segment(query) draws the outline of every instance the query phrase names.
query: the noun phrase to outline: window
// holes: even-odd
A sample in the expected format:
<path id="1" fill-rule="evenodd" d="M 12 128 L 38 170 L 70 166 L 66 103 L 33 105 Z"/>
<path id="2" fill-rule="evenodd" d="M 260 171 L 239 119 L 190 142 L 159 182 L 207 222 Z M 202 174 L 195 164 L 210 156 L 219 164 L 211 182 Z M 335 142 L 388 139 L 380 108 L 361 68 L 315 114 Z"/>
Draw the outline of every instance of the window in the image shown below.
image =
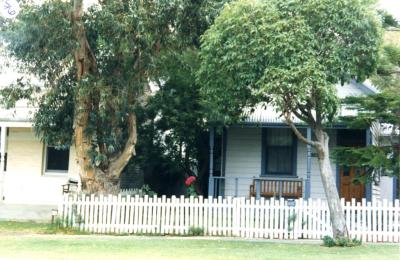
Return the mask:
<path id="1" fill-rule="evenodd" d="M 58 149 L 54 147 L 50 146 L 47 146 L 46 151 L 46 169 L 45 167 L 46 172 L 66 172 L 68 171 L 69 159 L 69 148 L 67 149 Z"/>
<path id="2" fill-rule="evenodd" d="M 274 128 L 270 128 L 265 130 L 265 137 L 264 145 L 265 143 L 264 157 L 265 169 L 264 171 L 266 175 L 295 175 L 295 156 L 296 140 L 291 130 L 291 129 Z"/>

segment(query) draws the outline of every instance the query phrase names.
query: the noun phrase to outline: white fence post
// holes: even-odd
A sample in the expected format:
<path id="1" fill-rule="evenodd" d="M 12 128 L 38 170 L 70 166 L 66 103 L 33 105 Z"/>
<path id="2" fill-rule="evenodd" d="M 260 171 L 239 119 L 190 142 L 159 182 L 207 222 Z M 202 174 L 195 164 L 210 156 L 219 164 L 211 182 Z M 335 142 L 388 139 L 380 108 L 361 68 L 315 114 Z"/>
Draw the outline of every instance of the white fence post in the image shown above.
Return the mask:
<path id="1" fill-rule="evenodd" d="M 332 235 L 332 230 L 330 222 L 330 214 L 326 201 L 297 199 L 293 205 L 289 205 L 284 199 L 276 200 L 272 198 L 267 200 L 263 198 L 259 200 L 232 197 L 204 198 L 200 196 L 196 198 L 175 197 L 169 198 L 163 197 L 115 196 L 83 195 L 67 195 L 63 196 L 58 207 L 60 225 L 67 227 L 75 227 L 81 230 L 96 233 L 133 233 L 156 234 L 187 234 L 191 228 L 202 228 L 205 235 L 216 235 L 246 237 L 250 238 L 289 239 L 309 238 L 319 239 L 325 235 Z M 346 223 L 351 238 L 361 239 L 368 242 L 400 242 L 400 204 L 398 199 L 393 203 L 386 200 L 367 202 L 364 198 L 361 203 L 354 200 L 350 202 L 341 201 L 345 214 Z"/>

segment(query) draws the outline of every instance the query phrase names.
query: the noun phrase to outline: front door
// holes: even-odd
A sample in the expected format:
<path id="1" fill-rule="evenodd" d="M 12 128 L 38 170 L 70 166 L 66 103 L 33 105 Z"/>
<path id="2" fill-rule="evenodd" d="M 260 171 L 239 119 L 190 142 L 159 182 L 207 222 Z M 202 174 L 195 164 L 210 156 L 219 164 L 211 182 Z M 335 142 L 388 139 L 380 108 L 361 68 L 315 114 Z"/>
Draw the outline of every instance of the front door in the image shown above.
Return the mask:
<path id="1" fill-rule="evenodd" d="M 353 183 L 354 178 L 358 177 L 364 174 L 364 169 L 357 168 L 353 167 L 341 167 L 340 170 L 340 196 L 341 198 L 345 198 L 346 201 L 351 201 L 352 197 L 356 199 L 356 201 L 361 201 L 363 197 L 364 199 L 365 197 L 365 185 L 360 183 L 356 184 Z"/>

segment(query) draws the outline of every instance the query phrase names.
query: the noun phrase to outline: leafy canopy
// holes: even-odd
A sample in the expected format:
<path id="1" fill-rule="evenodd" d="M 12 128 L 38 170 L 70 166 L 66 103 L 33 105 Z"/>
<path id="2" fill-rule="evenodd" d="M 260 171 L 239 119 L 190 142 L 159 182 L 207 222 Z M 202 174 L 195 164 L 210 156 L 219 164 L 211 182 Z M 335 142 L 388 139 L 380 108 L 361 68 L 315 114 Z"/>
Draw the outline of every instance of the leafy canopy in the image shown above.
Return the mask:
<path id="1" fill-rule="evenodd" d="M 211 27 L 202 37 L 201 56 L 202 62 L 198 75 L 206 105 L 210 110 L 212 120 L 229 122 L 237 120 L 245 107 L 254 107 L 261 102 L 270 102 L 282 113 L 294 113 L 309 124 L 316 125 L 332 120 L 338 109 L 339 103 L 333 85 L 355 79 L 362 81 L 374 71 L 380 39 L 379 21 L 375 14 L 363 1 L 353 0 L 342 0 L 336 1 L 322 0 L 302 1 L 298 0 L 288 1 L 239 0 L 227 5 Z"/>
<path id="2" fill-rule="evenodd" d="M 77 83 L 73 52 L 79 46 L 75 40 L 71 19 L 72 4 L 68 1 L 56 0 L 37 5 L 31 3 L 23 4 L 18 18 L 13 21 L 2 21 L 2 39 L 6 44 L 7 52 L 15 61 L 20 71 L 38 78 L 43 84 L 42 89 L 32 85 L 25 79 L 3 90 L 3 102 L 12 107 L 17 100 L 24 98 L 35 99 L 39 108 L 34 120 L 36 130 L 46 143 L 60 146 L 71 145 L 73 136 L 73 119 L 77 109 L 81 109 L 77 104 L 76 96 L 90 96 L 89 127 L 84 130 L 93 145 L 91 153 L 92 162 L 97 165 L 104 164 L 121 150 L 126 139 L 127 117 L 147 98 L 147 80 L 156 80 L 164 76 L 161 68 L 163 65 L 159 59 L 161 52 L 178 52 L 199 42 L 198 37 L 211 23 L 225 1 L 182 1 L 178 0 L 148 1 L 102 1 L 85 11 L 83 18 L 84 26 L 90 50 L 95 58 L 96 68 L 85 78 Z"/>
<path id="3" fill-rule="evenodd" d="M 380 93 L 364 97 L 354 97 L 348 98 L 344 101 L 347 106 L 358 111 L 357 117 L 346 117 L 341 119 L 350 127 L 357 128 L 367 128 L 372 125 L 377 124 L 377 122 L 382 123 L 381 127 L 382 133 L 387 133 L 382 136 L 375 136 L 377 142 L 370 146 L 360 148 L 342 147 L 335 150 L 335 158 L 339 165 L 352 167 L 365 168 L 367 174 L 357 179 L 356 181 L 369 182 L 379 179 L 379 176 L 383 174 L 400 176 L 400 94 L 395 94 L 389 90 L 384 90 Z"/>
<path id="4" fill-rule="evenodd" d="M 376 137 L 377 142 L 368 147 L 358 148 L 340 148 L 335 151 L 336 159 L 340 165 L 362 167 L 367 170 L 367 174 L 360 179 L 361 182 L 369 182 L 374 180 L 378 180 L 380 175 L 384 174 L 389 175 L 400 175 L 400 91 L 400 31 L 385 31 L 384 43 L 379 53 L 379 56 L 376 73 L 371 76 L 372 82 L 380 91 L 380 93 L 364 97 L 350 97 L 345 99 L 343 103 L 358 111 L 357 116 L 341 118 L 347 125 L 354 128 L 366 128 L 375 123 L 380 123 L 381 132 L 382 136 Z M 383 12 L 384 16 L 384 27 L 399 27 L 399 25 L 393 17 L 387 13 Z"/>

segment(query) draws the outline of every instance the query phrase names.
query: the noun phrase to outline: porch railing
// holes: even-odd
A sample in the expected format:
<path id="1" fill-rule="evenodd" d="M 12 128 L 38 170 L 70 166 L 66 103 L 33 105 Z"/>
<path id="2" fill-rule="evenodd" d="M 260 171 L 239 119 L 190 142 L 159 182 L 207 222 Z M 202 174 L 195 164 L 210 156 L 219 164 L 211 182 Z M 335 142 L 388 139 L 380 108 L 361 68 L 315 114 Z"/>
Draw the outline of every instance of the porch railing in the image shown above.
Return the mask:
<path id="1" fill-rule="evenodd" d="M 299 198 L 303 197 L 303 188 L 304 180 L 300 178 L 263 177 L 236 177 L 216 176 L 212 176 L 210 180 L 209 195 L 215 197 L 221 196 L 224 197 L 228 196 L 235 197 L 254 197 L 258 199 L 262 197 L 269 198 L 271 197 L 276 198 Z"/>

